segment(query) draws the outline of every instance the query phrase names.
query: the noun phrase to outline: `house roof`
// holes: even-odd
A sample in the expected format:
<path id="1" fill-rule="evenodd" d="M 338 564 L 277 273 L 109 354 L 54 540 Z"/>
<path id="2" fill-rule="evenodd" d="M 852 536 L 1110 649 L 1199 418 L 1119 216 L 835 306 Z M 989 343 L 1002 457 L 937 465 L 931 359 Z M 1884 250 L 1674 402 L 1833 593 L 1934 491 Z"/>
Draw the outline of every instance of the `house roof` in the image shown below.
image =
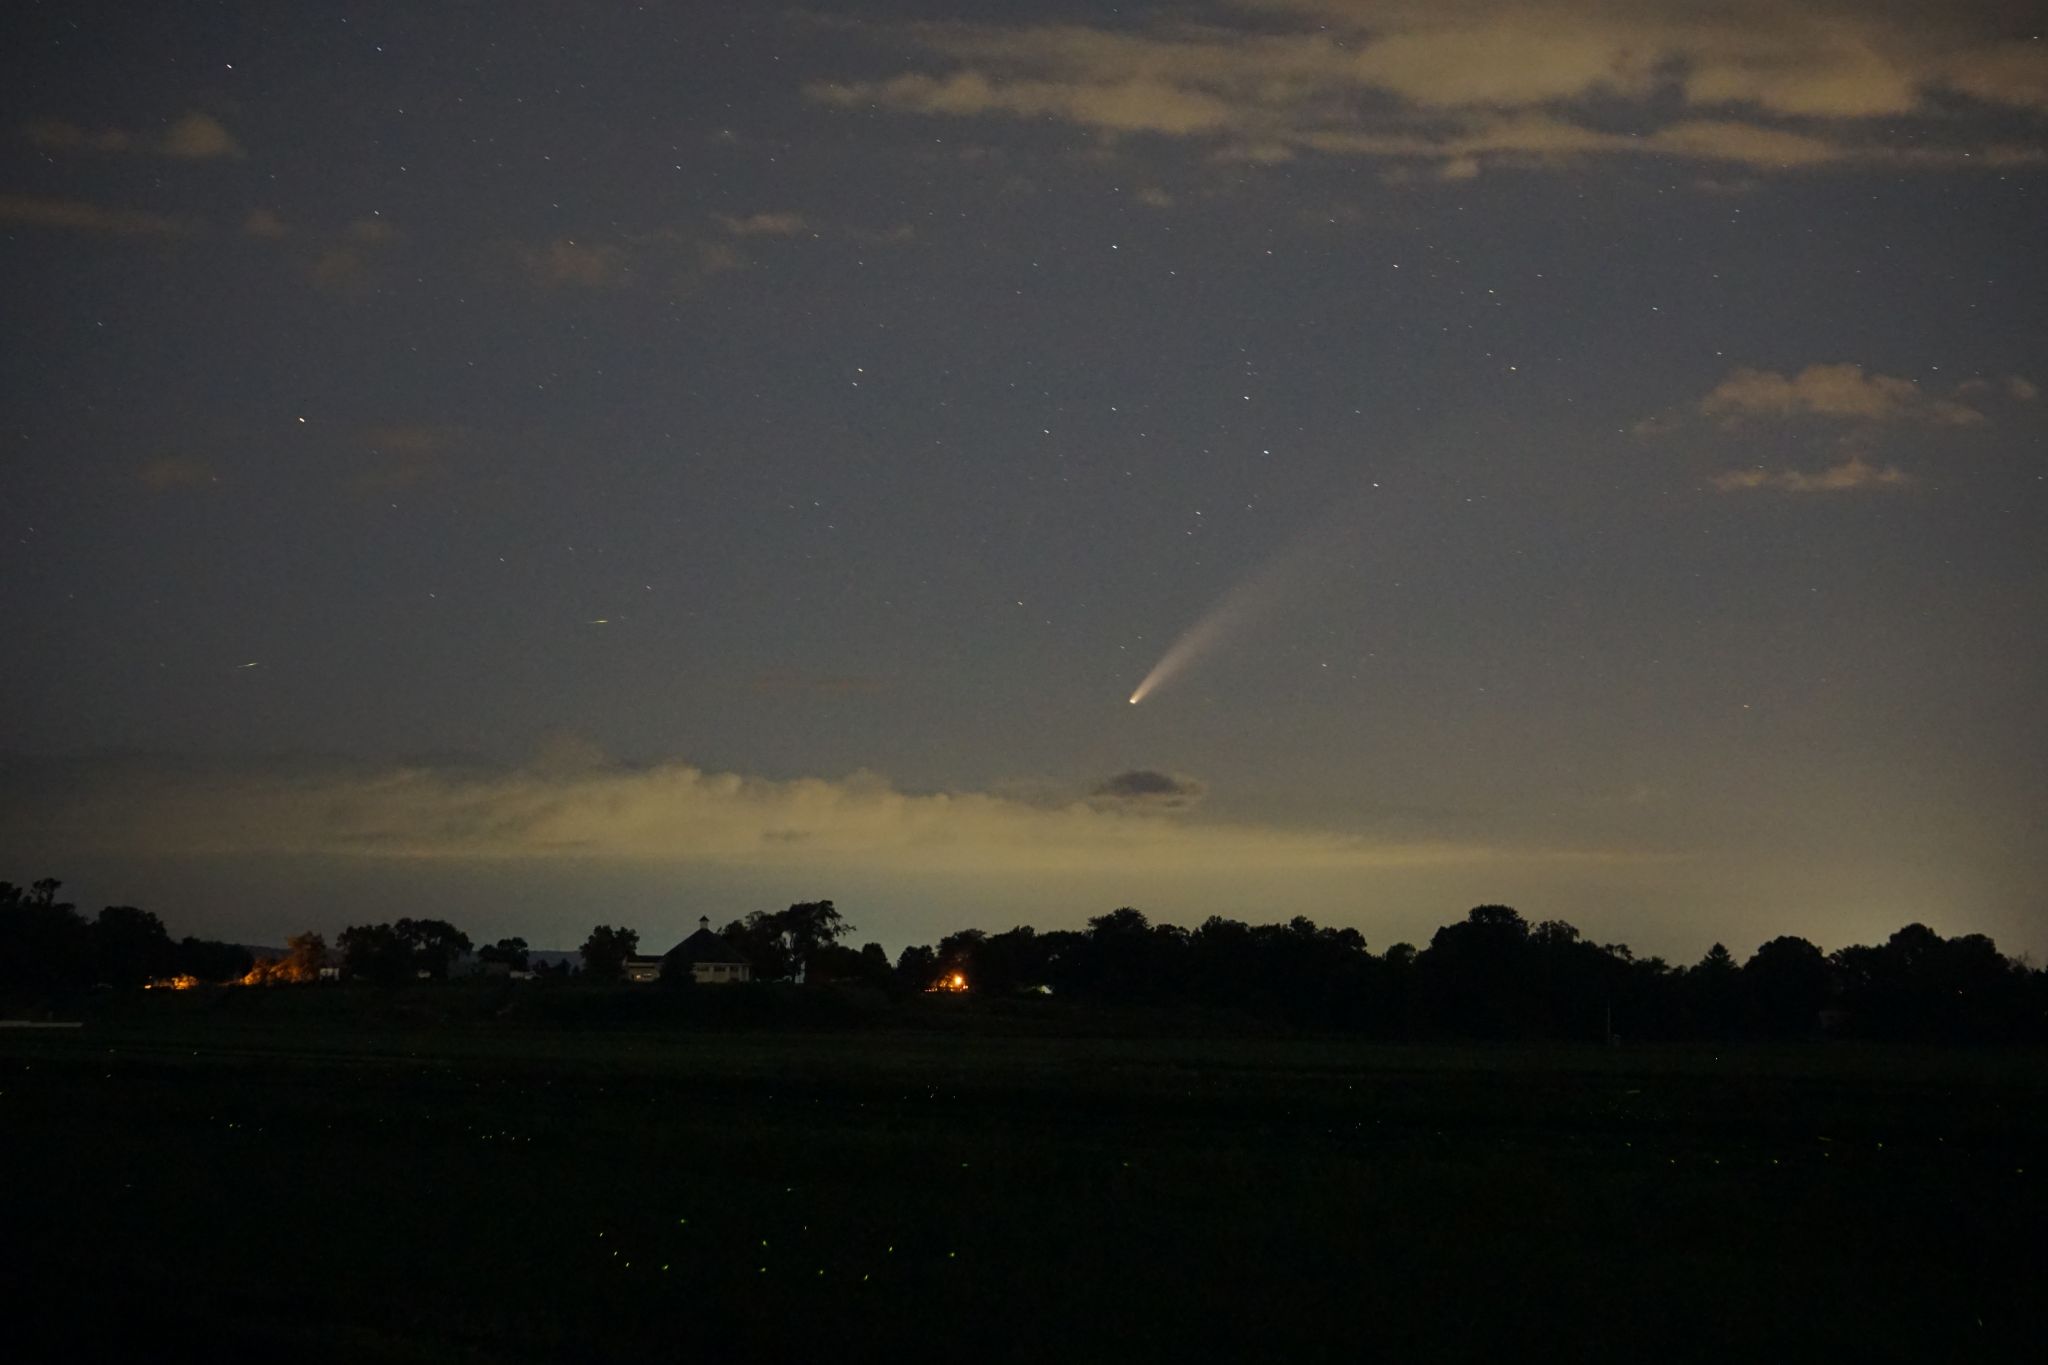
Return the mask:
<path id="1" fill-rule="evenodd" d="M 676 961 L 685 965 L 704 963 L 726 963 L 750 965 L 748 960 L 719 935 L 706 926 L 693 933 L 666 954 L 664 960 Z"/>

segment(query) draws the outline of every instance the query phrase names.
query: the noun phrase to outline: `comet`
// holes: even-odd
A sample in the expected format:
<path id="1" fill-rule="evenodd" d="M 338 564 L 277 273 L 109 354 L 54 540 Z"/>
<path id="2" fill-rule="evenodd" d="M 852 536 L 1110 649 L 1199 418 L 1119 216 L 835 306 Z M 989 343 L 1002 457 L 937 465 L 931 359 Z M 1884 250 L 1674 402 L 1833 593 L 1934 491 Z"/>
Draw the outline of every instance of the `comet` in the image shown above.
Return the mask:
<path id="1" fill-rule="evenodd" d="M 1316 531 L 1304 534 L 1270 558 L 1250 576 L 1230 589 L 1173 642 L 1128 698 L 1129 705 L 1138 705 L 1194 665 L 1319 577 L 1336 542 L 1335 522 L 1324 522 Z"/>

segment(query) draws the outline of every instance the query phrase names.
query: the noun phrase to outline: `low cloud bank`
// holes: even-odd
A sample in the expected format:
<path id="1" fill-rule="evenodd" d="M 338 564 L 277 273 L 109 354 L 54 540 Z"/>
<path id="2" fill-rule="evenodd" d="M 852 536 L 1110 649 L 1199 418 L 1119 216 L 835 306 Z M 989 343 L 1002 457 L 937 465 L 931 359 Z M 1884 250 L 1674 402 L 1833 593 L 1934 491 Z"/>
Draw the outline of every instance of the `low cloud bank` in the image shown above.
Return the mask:
<path id="1" fill-rule="evenodd" d="M 1299 871 L 1465 865 L 1501 861 L 1619 861 L 1627 855 L 1593 851 L 1508 847 L 1443 840 L 1384 840 L 1359 835 L 1182 817 L 1201 784 L 1159 773 L 1124 772 L 1069 802 L 1036 803 L 982 792 L 905 792 L 875 774 L 780 780 L 706 771 L 680 762 L 644 767 L 483 769 L 442 766 L 192 769 L 150 761 L 51 767 L 39 776 L 11 773 L 0 808 L 8 844 L 41 857 L 78 853 L 184 857 L 334 857 L 388 860 L 604 860 L 640 864 L 827 867 L 880 872 L 1182 872 L 1203 869 Z"/>

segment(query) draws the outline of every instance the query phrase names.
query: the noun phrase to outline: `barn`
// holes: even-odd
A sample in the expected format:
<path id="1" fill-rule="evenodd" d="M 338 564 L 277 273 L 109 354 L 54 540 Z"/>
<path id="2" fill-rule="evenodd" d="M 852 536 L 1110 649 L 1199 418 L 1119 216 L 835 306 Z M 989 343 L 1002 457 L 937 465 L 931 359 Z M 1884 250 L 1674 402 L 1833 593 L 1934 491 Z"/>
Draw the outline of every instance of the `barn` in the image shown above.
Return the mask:
<path id="1" fill-rule="evenodd" d="M 687 973 L 696 984 L 726 984 L 751 980 L 751 963 L 722 937 L 711 930 L 708 917 L 700 917 L 700 928 L 662 957 L 662 976 L 675 977 Z"/>

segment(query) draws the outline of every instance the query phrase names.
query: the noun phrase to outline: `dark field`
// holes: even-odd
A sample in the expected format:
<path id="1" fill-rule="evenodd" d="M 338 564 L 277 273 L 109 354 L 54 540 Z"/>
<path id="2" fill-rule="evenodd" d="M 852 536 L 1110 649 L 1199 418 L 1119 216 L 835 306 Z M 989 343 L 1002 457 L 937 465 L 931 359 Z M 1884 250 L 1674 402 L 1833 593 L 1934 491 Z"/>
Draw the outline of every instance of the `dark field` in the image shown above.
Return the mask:
<path id="1" fill-rule="evenodd" d="M 355 1004 L 368 995 L 337 991 L 243 1008 L 170 997 L 68 1034 L 0 1031 L 0 1252 L 7 1298 L 1 1356 L 20 1361 L 267 1355 L 298 1360 L 1218 1360 L 1631 1358 L 1882 1359 L 2035 1358 L 2044 1321 L 2048 1074 L 2038 1054 L 1867 1049 L 1437 1048 L 1281 1037 L 1171 1036 L 1162 1021 L 936 1008 L 910 1028 L 791 1031 L 486 1023 Z M 1158 1037 L 1092 1036 L 1140 1025 Z"/>

